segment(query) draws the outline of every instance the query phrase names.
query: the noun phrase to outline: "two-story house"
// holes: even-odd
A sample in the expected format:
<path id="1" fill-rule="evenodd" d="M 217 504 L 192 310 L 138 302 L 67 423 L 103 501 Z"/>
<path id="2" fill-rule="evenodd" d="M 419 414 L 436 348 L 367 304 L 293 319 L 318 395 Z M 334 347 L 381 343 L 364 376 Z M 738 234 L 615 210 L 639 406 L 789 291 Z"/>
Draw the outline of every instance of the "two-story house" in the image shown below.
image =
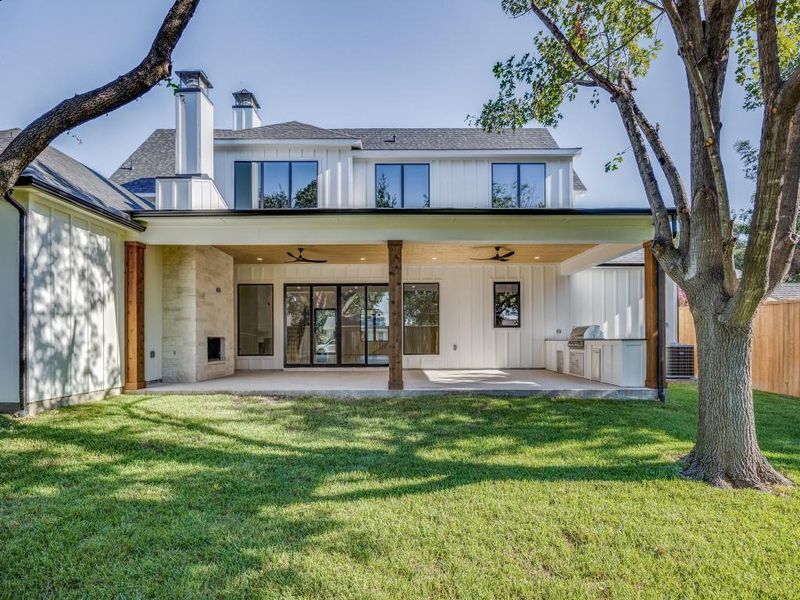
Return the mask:
<path id="1" fill-rule="evenodd" d="M 237 374 L 303 372 L 310 382 L 321 369 L 330 369 L 377 374 L 384 389 L 396 390 L 425 373 L 446 389 L 448 372 L 458 388 L 476 380 L 490 389 L 492 380 L 522 383 L 507 389 L 550 391 L 535 379 L 535 369 L 564 373 L 558 386 L 571 390 L 570 380 L 593 383 L 601 396 L 614 389 L 649 398 L 663 383 L 663 345 L 675 339 L 675 290 L 659 271 L 646 243 L 652 238 L 652 217 L 647 209 L 579 208 L 584 186 L 572 167 L 579 148 L 560 148 L 546 129 L 526 128 L 492 134 L 478 129 L 324 128 L 298 122 L 262 125 L 256 96 L 244 89 L 234 94 L 232 129 L 215 129 L 211 83 L 202 71 L 182 71 L 175 99 L 175 129 L 156 129 L 105 183 L 119 195 L 112 227 L 107 213 L 93 212 L 97 225 L 77 228 L 99 236 L 88 265 L 74 266 L 76 256 L 87 256 L 69 212 L 88 205 L 54 206 L 60 190 L 18 184 L 14 196 L 27 211 L 27 283 L 24 374 L 20 380 L 25 404 L 49 403 L 117 389 L 192 384 L 222 377 L 213 389 L 234 391 Z M 104 309 L 95 317 L 78 316 L 93 300 L 78 282 L 87 270 L 99 269 Z M 80 374 L 91 361 L 104 361 L 105 375 L 87 386 Z M 585 332 L 602 338 L 569 342 L 573 327 L 597 324 Z M 63 306 L 63 290 L 73 290 L 68 305 Z"/>

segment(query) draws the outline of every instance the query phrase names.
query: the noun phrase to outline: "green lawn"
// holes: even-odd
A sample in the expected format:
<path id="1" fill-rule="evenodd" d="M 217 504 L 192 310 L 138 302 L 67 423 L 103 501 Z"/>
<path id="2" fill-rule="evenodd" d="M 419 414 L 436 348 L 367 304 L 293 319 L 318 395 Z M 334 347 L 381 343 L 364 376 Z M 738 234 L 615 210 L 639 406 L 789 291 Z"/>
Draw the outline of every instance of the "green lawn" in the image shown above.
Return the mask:
<path id="1" fill-rule="evenodd" d="M 673 385 L 669 404 L 450 397 L 343 401 L 314 398 L 286 401 L 218 396 L 182 397 L 128 396 L 53 412 L 23 421 L 0 420 L 0 598 L 182 598 L 205 597 L 327 598 L 686 597 L 797 597 L 800 592 L 800 492 L 722 491 L 679 478 L 675 459 L 690 449 L 696 410 L 695 388 Z M 800 400 L 758 393 L 756 406 L 761 445 L 776 466 L 800 482 Z"/>

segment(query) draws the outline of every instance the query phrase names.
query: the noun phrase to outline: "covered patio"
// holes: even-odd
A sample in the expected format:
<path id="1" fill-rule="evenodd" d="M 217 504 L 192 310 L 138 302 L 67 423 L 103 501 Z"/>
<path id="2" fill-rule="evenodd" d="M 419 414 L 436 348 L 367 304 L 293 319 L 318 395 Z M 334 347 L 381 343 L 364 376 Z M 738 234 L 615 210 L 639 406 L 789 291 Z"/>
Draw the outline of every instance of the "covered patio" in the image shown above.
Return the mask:
<path id="1" fill-rule="evenodd" d="M 403 369 L 404 390 L 388 390 L 387 385 L 387 368 L 339 369 L 305 369 L 238 371 L 232 376 L 191 383 L 161 383 L 148 385 L 147 394 L 218 394 L 291 396 L 320 395 L 339 397 L 409 396 L 453 394 L 479 394 L 516 396 L 538 398 L 632 399 L 657 399 L 656 391 L 644 388 L 625 388 L 542 369 Z"/>
<path id="2" fill-rule="evenodd" d="M 128 244 L 126 260 L 126 390 L 161 392 L 355 395 L 426 394 L 487 392 L 534 396 L 651 398 L 659 387 L 659 314 L 663 314 L 664 281 L 646 244 L 643 264 L 623 267 L 607 263 L 640 247 L 652 235 L 652 216 L 642 211 L 539 210 L 535 212 L 427 209 L 423 211 L 325 210 L 302 213 L 288 211 L 242 216 L 239 211 L 203 212 L 178 218 L 169 212 L 146 215 L 147 229 L 138 242 Z M 596 323 L 603 327 L 607 346 L 580 353 L 566 348 L 566 338 L 575 326 Z M 189 224 L 194 232 L 202 226 L 203 239 L 185 235 Z"/>

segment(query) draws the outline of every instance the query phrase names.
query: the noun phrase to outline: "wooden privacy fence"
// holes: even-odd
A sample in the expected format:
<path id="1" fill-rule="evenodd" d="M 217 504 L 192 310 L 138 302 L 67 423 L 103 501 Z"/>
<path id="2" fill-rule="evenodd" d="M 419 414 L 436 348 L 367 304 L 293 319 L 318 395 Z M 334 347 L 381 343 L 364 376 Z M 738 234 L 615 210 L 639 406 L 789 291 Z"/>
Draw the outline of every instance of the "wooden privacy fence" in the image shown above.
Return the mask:
<path id="1" fill-rule="evenodd" d="M 754 388 L 780 394 L 800 397 L 800 301 L 796 300 L 766 302 L 760 307 L 755 319 L 754 328 L 753 362 L 752 367 Z M 683 305 L 679 309 L 679 343 L 696 345 L 696 340 L 694 323 L 688 307 Z M 697 372 L 697 363 L 695 357 L 695 372 Z"/>

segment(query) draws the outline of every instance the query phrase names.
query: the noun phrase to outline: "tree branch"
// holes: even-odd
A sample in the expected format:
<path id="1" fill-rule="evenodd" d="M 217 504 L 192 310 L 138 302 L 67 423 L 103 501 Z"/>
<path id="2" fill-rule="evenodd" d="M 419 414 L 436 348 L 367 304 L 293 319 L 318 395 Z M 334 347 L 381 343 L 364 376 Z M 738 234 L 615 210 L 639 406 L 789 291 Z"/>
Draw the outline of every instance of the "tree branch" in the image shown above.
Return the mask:
<path id="1" fill-rule="evenodd" d="M 776 16 L 777 0 L 755 0 L 756 18 L 756 28 L 760 76 L 763 97 L 766 103 L 781 83 Z"/>
<path id="2" fill-rule="evenodd" d="M 694 18 L 691 23 L 686 23 L 683 16 L 672 0 L 665 0 L 664 7 L 676 36 L 681 56 L 689 79 L 691 92 L 697 107 L 697 112 L 705 140 L 705 148 L 713 175 L 724 254 L 724 285 L 728 294 L 732 296 L 736 289 L 737 283 L 733 263 L 733 222 L 731 217 L 730 204 L 724 168 L 718 146 L 719 134 L 707 92 L 708 88 L 699 66 L 700 62 L 709 59 L 703 48 L 699 48 L 694 31 Z M 698 3 L 689 2 L 682 4 L 693 6 Z M 703 50 L 698 57 L 698 49 Z"/>
<path id="3" fill-rule="evenodd" d="M 800 179 L 800 159 L 797 154 L 800 149 L 800 105 L 796 105 L 788 116 L 774 108 L 774 102 L 768 102 L 764 111 L 757 187 L 747 246 L 745 250 L 743 271 L 740 286 L 723 314 L 723 320 L 738 324 L 749 322 L 764 297 L 785 274 L 794 249 L 792 234 L 797 213 L 798 183 Z"/>
<path id="4" fill-rule="evenodd" d="M 798 212 L 800 208 L 800 104 L 796 110 L 790 126 L 786 149 L 787 161 L 782 188 L 776 228 L 774 245 L 770 259 L 770 269 L 767 293 L 771 293 L 777 284 L 781 283 L 789 270 L 793 265 L 793 256 L 798 259 L 797 246 L 799 241 L 797 229 Z"/>
<path id="5" fill-rule="evenodd" d="M 114 110 L 141 96 L 171 74 L 171 55 L 184 30 L 194 13 L 199 0 L 176 0 L 167 14 L 148 53 L 137 67 L 113 81 L 93 90 L 65 100 L 32 122 L 15 137 L 0 155 L 0 195 L 10 190 L 26 167 L 61 133 Z"/>
<path id="6" fill-rule="evenodd" d="M 681 260 L 672 240 L 672 229 L 669 217 L 647 150 L 643 136 L 637 121 L 635 104 L 630 94 L 621 94 L 614 98 L 630 141 L 633 152 L 653 215 L 655 232 L 653 250 L 667 272 L 679 285 L 684 283 L 684 274 Z"/>
<path id="7" fill-rule="evenodd" d="M 531 0 L 531 8 L 555 39 L 561 43 L 576 66 L 612 96 L 612 100 L 616 102 L 624 125 L 627 131 L 654 218 L 655 230 L 654 251 L 662 259 L 664 267 L 677 282 L 683 281 L 683 274 L 680 258 L 672 241 L 672 228 L 669 216 L 650 161 L 638 120 L 650 125 L 634 100 L 628 80 L 615 83 L 599 71 L 582 56 L 567 37 L 536 0 Z M 653 127 L 650 126 L 654 141 L 662 152 L 661 166 L 671 170 L 668 176 L 674 186 L 673 191 L 682 189 L 683 185 L 679 175 L 676 180 L 677 168 L 673 173 L 674 164 Z M 684 189 L 675 199 L 677 205 L 683 204 L 686 208 L 686 197 Z M 684 217 L 685 221 L 688 230 L 688 218 Z"/>
<path id="8" fill-rule="evenodd" d="M 650 123 L 633 98 L 631 98 L 631 106 L 636 121 L 643 133 L 661 166 L 671 191 L 678 213 L 678 218 L 681 235 L 679 243 L 679 247 L 682 256 L 688 255 L 690 236 L 690 213 L 688 197 L 683 180 L 670 154 L 663 143 L 657 128 Z"/>
<path id="9" fill-rule="evenodd" d="M 536 0 L 531 0 L 531 8 L 535 14 L 545 26 L 553 37 L 562 44 L 572 60 L 579 69 L 584 73 L 596 81 L 598 85 L 613 96 L 620 92 L 616 85 L 609 79 L 597 70 L 596 67 L 588 63 L 576 49 L 572 43 L 564 34 L 559 27 L 549 16 Z"/>

